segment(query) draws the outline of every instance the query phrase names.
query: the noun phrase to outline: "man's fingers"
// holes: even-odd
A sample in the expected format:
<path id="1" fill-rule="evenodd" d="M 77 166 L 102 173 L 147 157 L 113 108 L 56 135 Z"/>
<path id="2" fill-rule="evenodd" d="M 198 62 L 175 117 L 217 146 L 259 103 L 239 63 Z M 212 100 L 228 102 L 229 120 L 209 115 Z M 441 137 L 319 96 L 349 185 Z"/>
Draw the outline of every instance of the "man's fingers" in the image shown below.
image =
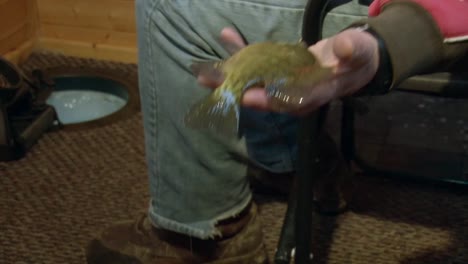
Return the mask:
<path id="1" fill-rule="evenodd" d="M 215 69 L 212 69 L 212 65 L 206 65 L 200 64 L 199 67 L 194 70 L 192 69 L 196 76 L 197 76 L 197 80 L 200 85 L 205 86 L 211 88 L 216 88 L 224 81 L 224 76 L 217 73 Z M 235 29 L 231 28 L 224 28 L 221 32 L 220 39 L 223 45 L 229 53 L 233 54 L 246 46 L 242 37 Z"/>
<path id="2" fill-rule="evenodd" d="M 264 88 L 259 87 L 257 88 L 249 88 L 244 94 L 242 100 L 242 106 L 252 108 L 257 110 L 266 111 L 271 111 L 270 98 L 268 97 Z M 303 107 L 300 107 L 295 110 L 290 110 L 289 112 L 294 115 L 304 115 L 317 108 L 328 101 L 326 98 L 323 98 L 323 93 L 321 96 L 311 97 L 313 98 L 308 104 Z"/>
<path id="3" fill-rule="evenodd" d="M 378 49 L 377 48 L 377 42 L 373 36 L 366 32 L 355 30 L 357 29 L 348 29 L 335 36 L 333 43 L 333 51 L 335 55 L 339 60 L 342 65 L 344 64 L 348 66 L 354 67 L 359 66 L 366 64 L 373 63 L 372 60 L 376 58 L 375 53 Z"/>
<path id="4" fill-rule="evenodd" d="M 269 111 L 269 100 L 267 95 L 264 89 L 262 88 L 249 88 L 244 94 L 242 98 L 242 105 L 246 107 L 253 108 L 259 110 Z"/>
<path id="5" fill-rule="evenodd" d="M 345 34 L 346 35 L 337 36 L 335 40 L 334 38 L 333 45 L 333 50 L 334 54 L 338 59 L 341 63 L 347 61 L 349 61 L 353 56 L 354 50 L 354 46 L 352 41 L 349 36 Z"/>
<path id="6" fill-rule="evenodd" d="M 201 75 L 200 74 L 197 78 L 198 83 L 201 85 L 206 87 L 215 89 L 216 88 L 220 85 L 221 85 L 222 81 L 221 79 L 214 79 L 207 76 Z"/>
<path id="7" fill-rule="evenodd" d="M 221 35 L 220 37 L 221 41 L 227 50 L 232 54 L 236 53 L 238 51 L 246 46 L 246 44 L 243 38 L 235 29 L 231 28 L 225 28 L 221 31 Z"/>

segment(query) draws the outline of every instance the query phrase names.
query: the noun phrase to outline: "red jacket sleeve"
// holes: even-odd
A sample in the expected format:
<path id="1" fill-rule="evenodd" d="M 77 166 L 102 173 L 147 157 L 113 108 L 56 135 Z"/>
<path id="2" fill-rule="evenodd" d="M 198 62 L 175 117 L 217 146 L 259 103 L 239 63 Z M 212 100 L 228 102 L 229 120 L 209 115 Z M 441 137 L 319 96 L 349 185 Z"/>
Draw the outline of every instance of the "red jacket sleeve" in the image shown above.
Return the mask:
<path id="1" fill-rule="evenodd" d="M 366 25 L 384 45 L 389 58 L 392 78 L 390 88 L 396 86 L 409 77 L 416 75 L 449 70 L 468 63 L 468 0 L 375 0 L 369 8 L 369 18 L 357 22 L 352 26 L 361 26 Z"/>
<path id="2" fill-rule="evenodd" d="M 432 16 L 439 28 L 444 38 L 444 42 L 448 43 L 460 41 L 468 41 L 468 0 L 411 0 L 424 8 Z M 393 1 L 391 0 L 375 0 L 369 8 L 369 16 L 373 17 L 379 15 L 386 4 Z"/>

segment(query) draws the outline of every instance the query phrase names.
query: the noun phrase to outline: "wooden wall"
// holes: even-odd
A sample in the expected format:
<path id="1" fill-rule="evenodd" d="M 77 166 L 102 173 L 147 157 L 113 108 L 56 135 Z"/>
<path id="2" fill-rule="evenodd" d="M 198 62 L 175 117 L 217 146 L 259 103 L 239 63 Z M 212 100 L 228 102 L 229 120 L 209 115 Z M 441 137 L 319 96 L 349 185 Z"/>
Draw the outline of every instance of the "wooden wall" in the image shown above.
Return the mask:
<path id="1" fill-rule="evenodd" d="M 16 63 L 23 60 L 35 49 L 44 49 L 59 52 L 67 55 L 128 62 L 136 62 L 137 54 L 136 27 L 134 9 L 134 0 L 0 0 L 0 54 Z"/>
<path id="2" fill-rule="evenodd" d="M 36 0 L 0 0 L 0 54 L 10 60 L 16 63 L 25 59 L 30 53 L 35 46 L 37 39 L 38 18 Z"/>
<path id="3" fill-rule="evenodd" d="M 134 0 L 37 0 L 40 24 L 40 31 L 39 48 L 62 52 L 69 55 L 121 61 L 126 62 L 136 62 L 137 55 L 136 42 L 136 30 L 134 8 Z"/>

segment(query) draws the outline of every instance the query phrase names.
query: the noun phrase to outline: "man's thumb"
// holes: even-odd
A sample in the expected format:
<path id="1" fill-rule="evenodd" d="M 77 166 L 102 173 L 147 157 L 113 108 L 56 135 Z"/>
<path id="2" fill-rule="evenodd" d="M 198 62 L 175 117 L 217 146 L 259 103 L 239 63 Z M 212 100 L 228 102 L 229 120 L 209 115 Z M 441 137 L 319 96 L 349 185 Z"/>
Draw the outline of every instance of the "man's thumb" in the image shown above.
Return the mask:
<path id="1" fill-rule="evenodd" d="M 339 60 L 341 64 L 346 64 L 352 66 L 359 66 L 364 64 L 375 58 L 375 53 L 378 49 L 377 48 L 377 42 L 373 36 L 367 32 L 359 31 L 355 29 L 348 29 L 336 35 L 334 39 L 333 46 L 333 50 L 336 56 Z"/>

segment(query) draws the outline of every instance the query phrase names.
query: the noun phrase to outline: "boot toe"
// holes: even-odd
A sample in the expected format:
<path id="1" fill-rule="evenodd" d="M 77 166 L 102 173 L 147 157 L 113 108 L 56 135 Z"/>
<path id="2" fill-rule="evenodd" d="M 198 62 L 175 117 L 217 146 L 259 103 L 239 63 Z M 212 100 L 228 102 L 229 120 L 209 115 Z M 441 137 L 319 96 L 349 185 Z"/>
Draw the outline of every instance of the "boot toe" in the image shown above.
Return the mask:
<path id="1" fill-rule="evenodd" d="M 143 264 L 139 260 L 131 256 L 126 255 L 120 252 L 106 246 L 101 241 L 97 239 L 93 239 L 88 245 L 86 251 L 86 260 L 88 264 L 100 264 L 104 263 L 123 264 Z"/>

